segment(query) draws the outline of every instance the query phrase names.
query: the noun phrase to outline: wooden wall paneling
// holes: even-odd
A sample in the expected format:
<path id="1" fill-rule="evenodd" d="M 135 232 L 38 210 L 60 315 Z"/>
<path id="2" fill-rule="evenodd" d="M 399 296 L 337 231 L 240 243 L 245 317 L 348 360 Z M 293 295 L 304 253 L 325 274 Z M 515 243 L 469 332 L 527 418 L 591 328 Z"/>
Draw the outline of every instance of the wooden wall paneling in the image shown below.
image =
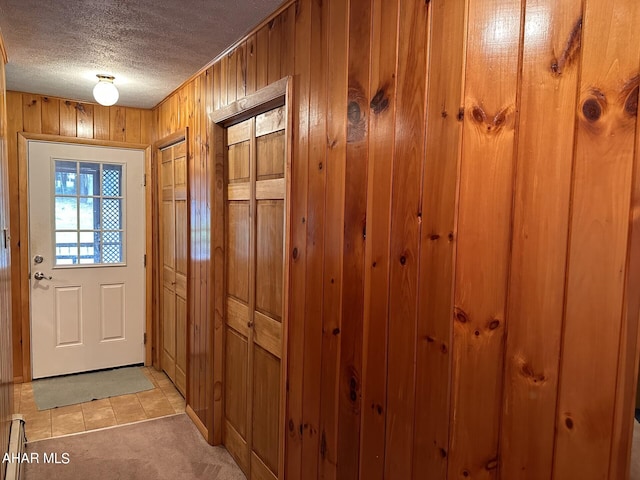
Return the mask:
<path id="1" fill-rule="evenodd" d="M 207 272 L 208 256 L 207 231 L 209 227 L 210 216 L 207 209 L 209 188 L 208 175 L 208 164 L 205 153 L 205 140 L 202 136 L 201 121 L 201 116 L 197 114 L 194 118 L 195 129 L 198 135 L 195 147 L 198 153 L 196 160 L 200 171 L 199 176 L 199 207 L 198 205 L 200 224 L 198 238 L 199 261 L 198 265 L 201 291 L 198 305 L 196 307 L 198 313 L 200 334 L 199 359 L 199 393 L 200 417 L 206 426 L 208 413 L 211 406 L 208 404 L 206 387 L 207 383 L 206 374 L 207 361 L 208 331 L 207 291 L 208 281 Z M 194 84 L 196 103 L 201 103 L 204 92 L 204 75 L 199 75 Z"/>
<path id="2" fill-rule="evenodd" d="M 124 142 L 126 139 L 126 111 L 125 107 L 111 107 L 109 111 L 110 117 L 110 122 L 109 139 L 112 141 L 120 141 Z"/>
<path id="3" fill-rule="evenodd" d="M 177 131 L 180 127 L 181 123 L 181 115 L 180 102 L 183 88 L 177 92 L 179 94 L 172 96 L 169 103 L 170 105 L 169 115 L 170 113 L 170 131 L 173 132 Z"/>
<path id="4" fill-rule="evenodd" d="M 219 126 L 213 124 L 213 132 L 212 143 L 214 155 L 213 164 L 214 169 L 213 212 L 212 222 L 213 276 L 212 287 L 214 306 L 213 383 L 213 412 L 214 426 L 212 443 L 216 445 L 222 443 L 225 401 L 223 391 L 225 378 L 224 371 L 224 352 L 226 347 L 224 333 L 225 297 L 224 259 L 225 253 L 224 205 L 225 199 L 224 192 L 225 186 L 223 181 L 219 181 L 224 178 L 224 130 Z"/>
<path id="5" fill-rule="evenodd" d="M 228 72 L 228 56 L 226 55 L 219 60 L 220 70 L 220 106 L 225 106 L 229 104 L 228 97 L 228 79 L 229 81 Z"/>
<path id="6" fill-rule="evenodd" d="M 228 54 L 227 59 L 227 104 L 231 104 L 237 100 L 238 69 L 238 49 L 234 49 Z"/>
<path id="7" fill-rule="evenodd" d="M 42 104 L 41 108 L 42 120 L 42 133 L 48 134 L 59 135 L 60 133 L 60 100 L 56 98 L 42 97 Z"/>
<path id="8" fill-rule="evenodd" d="M 82 138 L 94 138 L 94 105 L 85 103 L 76 103 L 76 110 L 77 123 L 76 127 L 77 137 Z M 150 143 L 148 140 L 141 143 Z M 139 139 L 136 143 L 140 143 Z M 147 112 L 151 112 L 147 110 Z"/>
<path id="9" fill-rule="evenodd" d="M 608 478 L 612 453 L 617 459 L 616 443 L 612 437 L 617 395 L 624 394 L 616 391 L 616 376 L 621 345 L 628 340 L 621 335 L 627 256 L 636 124 L 635 95 L 628 82 L 637 77 L 640 57 L 640 32 L 632 26 L 640 20 L 640 3 L 620 0 L 605 3 L 586 1 L 583 20 L 582 53 L 578 107 L 578 121 L 574 168 L 564 330 L 556 429 L 557 440 L 554 461 L 554 478 L 578 477 L 586 479 Z"/>
<path id="10" fill-rule="evenodd" d="M 205 266 L 206 248 L 203 237 L 208 221 L 205 211 L 205 202 L 207 189 L 206 174 L 206 163 L 202 153 L 202 141 L 199 121 L 200 117 L 196 115 L 194 126 L 196 136 L 194 147 L 194 162 L 196 166 L 196 186 L 194 190 L 195 205 L 197 232 L 193 237 L 195 244 L 196 260 L 195 264 L 196 276 L 196 287 L 198 291 L 195 296 L 194 317 L 197 327 L 196 335 L 197 369 L 196 375 L 192 380 L 197 382 L 197 396 L 194 400 L 195 409 L 202 422 L 206 422 L 206 383 L 205 359 L 206 353 L 206 290 L 202 288 L 207 283 Z M 198 76 L 194 81 L 194 93 L 198 103 L 202 90 L 202 76 Z"/>
<path id="11" fill-rule="evenodd" d="M 326 111 L 327 107 L 328 40 L 329 2 L 306 1 L 307 8 L 311 8 L 311 41 L 309 54 L 312 59 L 310 67 L 309 106 L 309 150 L 307 232 L 304 353 L 303 376 L 303 420 L 304 434 L 302 446 L 302 469 L 301 478 L 312 480 L 318 478 L 318 464 L 321 446 L 320 414 L 322 341 L 324 285 L 323 270 L 324 258 L 325 206 L 327 135 Z"/>
<path id="12" fill-rule="evenodd" d="M 326 118 L 327 152 L 324 166 L 326 187 L 325 192 L 323 291 L 321 383 L 320 440 L 319 478 L 337 479 L 338 439 L 338 396 L 340 388 L 340 370 L 343 288 L 343 269 L 345 216 L 345 184 L 348 75 L 347 71 L 349 40 L 348 31 L 349 3 L 342 0 L 331 0 L 328 10 L 328 48 L 331 58 L 327 54 L 327 95 Z"/>
<path id="13" fill-rule="evenodd" d="M 267 79 L 267 84 L 273 83 L 281 78 L 281 64 L 283 41 L 283 28 L 282 21 L 283 15 L 281 14 L 270 21 L 268 25 L 268 42 Z"/>
<path id="14" fill-rule="evenodd" d="M 155 130 L 155 139 L 163 138 L 169 135 L 166 133 L 167 127 L 166 115 L 165 113 L 167 109 L 168 99 L 165 99 L 155 110 L 157 117 L 157 125 L 154 130 Z"/>
<path id="15" fill-rule="evenodd" d="M 399 6 L 398 0 L 373 0 L 372 11 L 370 86 L 369 155 L 367 170 L 367 239 L 365 247 L 365 299 L 364 304 L 362 405 L 360 457 L 360 479 L 383 480 L 384 476 L 386 419 L 387 413 L 387 358 L 389 293 L 391 198 L 395 135 L 396 62 L 397 54 L 395 42 L 390 42 L 389 38 L 397 38 Z"/>
<path id="16" fill-rule="evenodd" d="M 451 434 L 448 470 L 451 478 L 466 476 L 476 479 L 497 478 L 499 429 L 502 400 L 506 294 L 509 264 L 511 209 L 513 191 L 514 155 L 514 133 L 521 18 L 521 4 L 520 0 L 469 2 L 464 124 L 464 137 L 461 166 L 454 313 Z"/>
<path id="17" fill-rule="evenodd" d="M 153 127 L 154 129 L 154 112 L 151 110 L 141 110 L 140 131 L 140 142 L 146 144 L 151 144 L 154 136 Z"/>
<path id="18" fill-rule="evenodd" d="M 350 0 L 348 19 L 348 62 L 347 137 L 345 171 L 344 229 L 343 240 L 343 283 L 342 322 L 340 334 L 340 347 L 337 449 L 337 478 L 348 480 L 357 480 L 359 472 L 360 428 L 362 405 L 361 401 L 364 298 L 364 287 L 367 192 L 367 176 L 370 86 L 369 81 L 371 29 L 371 2 L 367 0 Z"/>
<path id="19" fill-rule="evenodd" d="M 556 1 L 540 0 L 526 3 L 524 31 L 537 31 L 538 38 L 525 41 L 523 48 L 519 114 L 512 253 L 507 318 L 512 319 L 508 327 L 505 362 L 505 389 L 501 435 L 500 474 L 505 478 L 539 479 L 551 477 L 559 364 L 564 305 L 565 265 L 567 249 L 577 81 L 580 66 L 579 51 L 582 15 L 582 1 L 565 2 L 560 8 Z M 555 111 L 552 124 L 537 121 L 549 111 Z M 537 30 L 540 16 L 546 17 L 545 30 Z"/>
<path id="20" fill-rule="evenodd" d="M 427 101 L 427 131 L 423 185 L 421 242 L 416 349 L 416 395 L 413 458 L 413 479 L 424 478 L 446 479 L 449 442 L 451 322 L 453 307 L 453 285 L 455 264 L 457 196 L 462 125 L 459 111 L 463 103 L 463 87 L 464 54 L 466 35 L 466 2 L 432 3 L 430 17 L 429 72 L 437 72 L 428 76 Z"/>
<path id="21" fill-rule="evenodd" d="M 126 108 L 125 115 L 126 132 L 125 133 L 125 141 L 131 143 L 141 143 L 141 110 L 137 109 L 130 108 Z"/>
<path id="22" fill-rule="evenodd" d="M 13 353 L 13 363 L 14 379 L 18 382 L 22 381 L 23 377 L 22 336 L 21 310 L 22 306 L 19 283 L 16 279 L 20 279 L 20 251 L 19 247 L 20 211 L 18 207 L 19 191 L 19 177 L 17 132 L 22 130 L 23 122 L 23 111 L 22 94 L 15 92 L 7 92 L 7 143 L 10 210 L 11 262 L 11 277 L 13 281 L 11 307 L 12 311 Z"/>
<path id="23" fill-rule="evenodd" d="M 77 103 L 70 100 L 60 100 L 60 136 L 77 137 L 77 122 L 76 107 Z"/>
<path id="24" fill-rule="evenodd" d="M 213 86 L 214 84 L 213 93 L 213 109 L 218 110 L 222 105 L 223 107 L 221 96 L 222 89 L 221 84 L 222 81 L 221 76 L 221 62 L 218 62 L 213 65 Z"/>
<path id="25" fill-rule="evenodd" d="M 403 161 L 394 162 L 392 197 L 390 250 L 389 328 L 388 333 L 388 369 L 385 468 L 385 479 L 407 479 L 412 477 L 412 452 L 415 406 L 415 365 L 418 279 L 420 252 L 420 227 L 422 222 L 421 195 L 423 159 L 427 68 L 428 4 L 401 1 L 399 14 L 396 113 L 395 155 Z"/>
<path id="26" fill-rule="evenodd" d="M 196 228 L 200 228 L 201 215 L 198 203 L 201 193 L 200 185 L 201 183 L 200 154 L 196 138 L 198 133 L 194 127 L 189 146 L 193 149 L 189 157 L 189 164 L 188 168 L 189 176 L 190 229 L 192 233 L 189 235 L 190 243 L 190 267 L 189 274 L 191 287 L 189 301 L 189 317 L 191 341 L 189 345 L 189 366 L 190 370 L 189 383 L 190 393 L 188 402 L 200 419 L 200 361 L 201 351 L 200 347 L 201 321 L 199 309 L 201 293 L 200 282 L 200 246 L 197 236 L 193 233 Z M 198 80 L 197 76 L 191 83 L 195 84 Z"/>
<path id="27" fill-rule="evenodd" d="M 110 124 L 111 120 L 110 113 L 110 107 L 106 107 L 101 105 L 94 105 L 94 114 L 93 137 L 94 139 L 103 140 L 110 140 Z"/>
<path id="28" fill-rule="evenodd" d="M 198 418 L 202 421 L 201 389 L 200 377 L 202 352 L 201 345 L 202 328 L 200 310 L 202 292 L 201 288 L 200 262 L 201 256 L 201 246 L 197 229 L 201 228 L 201 209 L 199 204 L 202 198 L 202 174 L 198 134 L 198 130 L 194 126 L 192 138 L 189 143 L 193 150 L 189 158 L 189 190 L 191 235 L 189 235 L 190 241 L 190 267 L 189 274 L 192 287 L 189 302 L 189 316 L 191 341 L 189 347 L 189 360 L 190 376 L 189 381 L 190 389 L 189 402 Z M 195 95 L 195 86 L 199 86 L 199 76 L 192 80 Z"/>
<path id="29" fill-rule="evenodd" d="M 240 44 L 236 50 L 236 100 L 246 96 L 247 84 L 247 41 Z"/>
<path id="30" fill-rule="evenodd" d="M 208 211 L 210 226 L 208 232 L 208 239 L 210 246 L 208 253 L 209 260 L 207 277 L 209 281 L 208 291 L 214 293 L 208 297 L 209 332 L 208 337 L 210 342 L 207 360 L 207 390 L 211 403 L 209 425 L 209 443 L 216 445 L 222 443 L 222 424 L 224 401 L 222 394 L 224 346 L 223 323 L 224 306 L 223 302 L 224 282 L 215 266 L 217 262 L 224 258 L 224 249 L 223 210 L 218 210 L 216 206 L 223 202 L 223 188 L 224 182 L 217 180 L 223 180 L 223 157 L 220 157 L 217 143 L 219 139 L 213 132 L 207 113 L 213 110 L 213 93 L 215 89 L 214 76 L 214 68 L 210 67 L 205 74 L 205 87 L 204 103 L 205 107 L 202 112 L 201 128 L 204 132 L 206 161 L 209 165 L 208 180 L 208 187 L 210 191 L 208 199 Z"/>
<path id="31" fill-rule="evenodd" d="M 630 233 L 627 248 L 627 271 L 624 297 L 620 348 L 619 355 L 612 449 L 609 472 L 609 478 L 626 478 L 632 455 L 632 441 L 635 422 L 634 418 L 637 394 L 633 395 L 637 388 L 640 357 L 640 330 L 638 322 L 640 311 L 640 296 L 636 294 L 640 287 L 640 235 L 638 221 L 640 217 L 640 174 L 639 170 L 640 150 L 640 130 L 636 121 L 636 135 L 629 223 Z M 628 90 L 630 91 L 625 104 L 631 99 L 629 107 L 624 113 L 637 116 L 637 106 L 634 106 L 634 93 L 640 89 L 638 82 L 633 82 Z"/>
<path id="32" fill-rule="evenodd" d="M 284 478 L 301 478 L 302 458 L 302 446 L 304 431 L 303 404 L 304 368 L 306 276 L 307 208 L 309 163 L 310 64 L 311 12 L 310 3 L 296 3 L 294 42 L 294 69 L 292 101 L 291 107 L 293 115 L 291 189 L 291 215 L 290 219 L 291 237 L 291 247 L 289 251 L 290 281 L 288 338 L 287 349 L 288 358 L 286 383 L 287 387 L 285 454 Z"/>
<path id="33" fill-rule="evenodd" d="M 26 94 L 22 94 L 23 106 L 23 125 L 21 130 L 32 133 L 42 133 L 42 104 L 41 97 L 37 95 Z"/>
<path id="34" fill-rule="evenodd" d="M 251 94 L 256 91 L 257 71 L 257 52 L 256 35 L 255 33 L 248 37 L 246 44 L 246 49 L 245 53 L 246 61 L 246 89 L 245 94 Z"/>
<path id="35" fill-rule="evenodd" d="M 269 81 L 268 75 L 269 55 L 269 33 L 270 27 L 268 23 L 256 32 L 256 91 L 268 85 Z"/>
<path id="36" fill-rule="evenodd" d="M 280 15 L 281 21 L 281 46 L 280 61 L 281 59 L 280 74 L 281 78 L 288 76 L 292 76 L 294 73 L 294 60 L 295 38 L 296 9 L 295 5 L 291 5 Z"/>

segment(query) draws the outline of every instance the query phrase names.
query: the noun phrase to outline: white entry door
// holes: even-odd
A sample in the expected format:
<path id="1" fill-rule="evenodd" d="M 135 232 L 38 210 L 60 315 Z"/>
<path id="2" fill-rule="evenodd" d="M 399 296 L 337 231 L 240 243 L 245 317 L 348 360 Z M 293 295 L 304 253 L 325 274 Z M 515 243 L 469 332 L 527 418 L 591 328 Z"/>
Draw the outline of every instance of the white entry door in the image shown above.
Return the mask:
<path id="1" fill-rule="evenodd" d="M 29 228 L 32 373 L 34 378 L 39 378 L 144 362 L 145 292 L 144 257 L 145 233 L 144 151 L 50 142 L 29 141 L 28 155 L 29 187 Z"/>

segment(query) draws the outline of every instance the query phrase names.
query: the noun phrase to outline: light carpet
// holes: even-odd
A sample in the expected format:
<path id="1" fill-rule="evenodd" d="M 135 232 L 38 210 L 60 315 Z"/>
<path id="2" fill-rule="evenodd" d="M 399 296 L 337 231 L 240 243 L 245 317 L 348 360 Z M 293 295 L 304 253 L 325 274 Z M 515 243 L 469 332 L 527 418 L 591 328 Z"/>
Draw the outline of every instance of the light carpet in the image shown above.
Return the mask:
<path id="1" fill-rule="evenodd" d="M 37 455 L 37 462 L 23 464 L 25 471 L 24 480 L 84 480 L 88 479 L 165 480 L 193 480 L 197 479 L 218 480 L 247 480 L 225 448 L 209 446 L 190 419 L 184 413 L 128 425 L 32 442 L 27 444 L 26 450 L 29 455 Z M 59 463 L 45 463 L 45 453 L 48 460 L 57 459 Z"/>
<path id="2" fill-rule="evenodd" d="M 39 410 L 43 410 L 80 403 L 153 389 L 153 384 L 147 379 L 140 366 L 133 366 L 100 371 L 62 376 L 36 380 L 32 382 L 35 402 Z"/>

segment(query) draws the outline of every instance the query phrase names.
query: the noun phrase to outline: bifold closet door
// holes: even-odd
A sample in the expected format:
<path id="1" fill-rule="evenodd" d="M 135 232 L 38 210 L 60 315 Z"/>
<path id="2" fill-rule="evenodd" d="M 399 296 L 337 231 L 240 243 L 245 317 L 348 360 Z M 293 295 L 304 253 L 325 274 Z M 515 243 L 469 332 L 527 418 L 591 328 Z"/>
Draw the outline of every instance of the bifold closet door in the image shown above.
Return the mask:
<path id="1" fill-rule="evenodd" d="M 183 141 L 162 150 L 159 172 L 159 191 L 160 202 L 159 215 L 161 263 L 160 280 L 161 290 L 160 309 L 162 336 L 162 368 L 183 395 L 186 395 L 187 299 L 187 233 L 188 229 L 187 206 L 187 176 L 186 143 Z"/>
<path id="2" fill-rule="evenodd" d="M 280 390 L 281 382 L 285 211 L 285 119 L 284 108 L 280 107 L 252 118 L 227 129 L 228 162 L 227 167 L 227 289 L 225 383 L 225 419 L 224 442 L 249 479 L 278 479 Z"/>

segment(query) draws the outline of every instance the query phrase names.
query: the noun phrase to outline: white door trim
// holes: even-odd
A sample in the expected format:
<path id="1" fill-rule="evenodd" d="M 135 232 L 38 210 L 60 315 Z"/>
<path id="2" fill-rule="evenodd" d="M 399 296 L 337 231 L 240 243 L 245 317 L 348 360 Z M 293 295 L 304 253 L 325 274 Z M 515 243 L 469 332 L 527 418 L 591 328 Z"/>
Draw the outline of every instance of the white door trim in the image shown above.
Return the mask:
<path id="1" fill-rule="evenodd" d="M 145 191 L 145 233 L 145 249 L 147 256 L 147 262 L 145 276 L 146 285 L 145 312 L 145 324 L 147 341 L 145 347 L 145 365 L 150 365 L 152 360 L 151 351 L 153 334 L 152 327 L 152 274 L 151 249 L 152 242 L 151 225 L 152 220 L 151 211 L 151 194 L 152 190 L 151 181 L 151 148 L 150 144 L 119 142 L 40 134 L 34 134 L 18 132 L 19 188 L 19 203 L 20 215 L 19 236 L 20 274 L 19 289 L 21 308 L 21 333 L 23 366 L 22 364 L 23 381 L 30 381 L 32 377 L 31 352 L 30 300 L 29 259 L 28 174 L 28 141 L 38 141 L 88 145 L 119 148 L 143 150 L 145 154 L 145 175 L 147 180 Z"/>

